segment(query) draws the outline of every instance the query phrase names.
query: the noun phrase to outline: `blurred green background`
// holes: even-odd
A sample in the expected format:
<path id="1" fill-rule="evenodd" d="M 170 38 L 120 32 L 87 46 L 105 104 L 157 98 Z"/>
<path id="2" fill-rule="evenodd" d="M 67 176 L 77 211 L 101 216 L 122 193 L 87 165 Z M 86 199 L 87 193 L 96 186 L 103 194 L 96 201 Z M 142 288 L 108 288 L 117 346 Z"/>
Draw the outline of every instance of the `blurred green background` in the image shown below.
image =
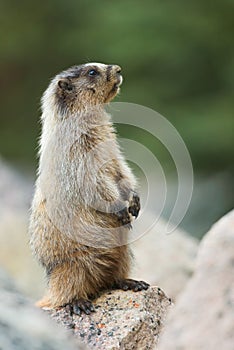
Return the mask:
<path id="1" fill-rule="evenodd" d="M 190 152 L 195 172 L 195 189 L 193 201 L 183 224 L 186 229 L 199 237 L 209 228 L 210 224 L 233 207 L 233 199 L 234 149 L 233 144 L 234 110 L 234 0 L 214 1 L 203 0 L 191 1 L 180 0 L 170 1 L 128 1 L 92 1 L 56 0 L 44 2 L 24 0 L 20 1 L 2 0 L 0 4 L 1 42 L 0 80 L 1 88 L 0 141 L 0 154 L 6 159 L 22 167 L 25 166 L 34 172 L 36 165 L 36 150 L 39 133 L 40 98 L 50 79 L 58 72 L 72 65 L 92 61 L 118 64 L 122 67 L 125 81 L 118 101 L 138 103 L 154 109 L 167 118 L 177 129 L 183 138 Z M 158 144 L 152 145 L 153 150 L 163 164 L 167 162 L 164 150 Z M 134 129 L 119 128 L 120 135 L 134 138 L 136 133 Z M 147 143 L 147 136 L 142 133 L 139 137 Z"/>

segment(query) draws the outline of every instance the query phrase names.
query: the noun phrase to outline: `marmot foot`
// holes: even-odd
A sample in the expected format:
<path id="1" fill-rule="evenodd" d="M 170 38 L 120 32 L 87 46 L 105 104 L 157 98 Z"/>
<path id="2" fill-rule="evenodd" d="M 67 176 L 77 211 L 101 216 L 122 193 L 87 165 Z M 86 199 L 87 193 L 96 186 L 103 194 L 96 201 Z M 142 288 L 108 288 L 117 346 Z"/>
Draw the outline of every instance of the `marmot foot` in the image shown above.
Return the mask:
<path id="1" fill-rule="evenodd" d="M 130 290 L 137 292 L 137 291 L 146 290 L 149 288 L 149 284 L 143 281 L 138 281 L 130 279 L 126 279 L 115 283 L 113 287 L 113 289 L 121 289 L 125 291 Z"/>
<path id="2" fill-rule="evenodd" d="M 66 309 L 69 311 L 70 315 L 71 315 L 75 314 L 80 316 L 83 311 L 86 315 L 92 314 L 90 313 L 95 311 L 93 304 L 88 300 L 83 299 L 79 299 L 65 305 Z"/>
<path id="3" fill-rule="evenodd" d="M 137 218 L 140 210 L 140 199 L 138 195 L 136 194 L 138 193 L 133 192 L 132 199 L 130 200 L 130 204 L 128 209 L 129 213 L 130 213 L 136 218 Z"/>

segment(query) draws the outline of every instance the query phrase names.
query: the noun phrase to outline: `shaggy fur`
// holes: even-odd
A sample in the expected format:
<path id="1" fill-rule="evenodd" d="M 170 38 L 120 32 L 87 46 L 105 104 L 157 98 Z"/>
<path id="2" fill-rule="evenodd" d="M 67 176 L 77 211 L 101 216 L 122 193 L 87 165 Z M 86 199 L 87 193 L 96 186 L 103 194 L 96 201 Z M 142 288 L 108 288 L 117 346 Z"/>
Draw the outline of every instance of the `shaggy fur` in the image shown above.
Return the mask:
<path id="1" fill-rule="evenodd" d="M 93 63 L 70 68 L 54 78 L 42 97 L 42 133 L 40 141 L 40 159 L 35 193 L 32 205 L 30 224 L 30 244 L 35 255 L 46 271 L 48 279 L 48 293 L 37 305 L 55 307 L 81 300 L 88 300 L 97 296 L 101 290 L 122 286 L 129 272 L 131 254 L 126 242 L 133 215 L 137 217 L 139 209 L 139 199 L 135 193 L 136 181 L 121 153 L 112 124 L 111 119 L 104 109 L 104 105 L 112 99 L 118 92 L 122 79 L 119 66 Z"/>

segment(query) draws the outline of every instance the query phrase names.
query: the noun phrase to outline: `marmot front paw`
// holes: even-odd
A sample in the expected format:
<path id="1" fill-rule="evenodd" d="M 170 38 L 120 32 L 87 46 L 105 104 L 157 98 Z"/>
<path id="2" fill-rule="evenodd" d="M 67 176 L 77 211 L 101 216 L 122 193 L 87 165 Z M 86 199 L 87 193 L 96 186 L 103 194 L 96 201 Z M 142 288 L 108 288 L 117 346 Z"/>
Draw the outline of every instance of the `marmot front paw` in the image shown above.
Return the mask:
<path id="1" fill-rule="evenodd" d="M 121 224 L 122 225 L 128 225 L 131 229 L 131 218 L 129 214 L 129 208 L 125 207 L 125 208 L 117 212 L 116 213 L 116 214 L 118 218 L 118 220 Z"/>
<path id="2" fill-rule="evenodd" d="M 138 215 L 140 210 L 140 199 L 136 192 L 133 192 L 132 197 L 129 202 L 129 207 L 128 209 L 129 213 L 131 213 L 136 219 Z"/>

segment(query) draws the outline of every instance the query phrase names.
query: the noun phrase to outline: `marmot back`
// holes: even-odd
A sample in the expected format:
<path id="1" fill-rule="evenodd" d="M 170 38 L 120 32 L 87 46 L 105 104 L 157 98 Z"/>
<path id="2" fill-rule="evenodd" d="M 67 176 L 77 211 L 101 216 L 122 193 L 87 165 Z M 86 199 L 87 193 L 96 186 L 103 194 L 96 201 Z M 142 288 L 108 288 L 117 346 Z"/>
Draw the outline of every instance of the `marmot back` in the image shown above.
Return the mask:
<path id="1" fill-rule="evenodd" d="M 147 283 L 127 279 L 131 261 L 131 254 L 126 243 L 133 216 L 137 217 L 140 209 L 140 202 L 136 191 L 136 181 L 120 150 L 110 116 L 106 113 L 104 106 L 115 97 L 122 82 L 121 70 L 119 66 L 96 63 L 90 63 L 70 68 L 54 78 L 42 97 L 42 133 L 40 141 L 40 157 L 36 187 L 33 203 L 29 230 L 31 235 L 30 244 L 35 255 L 46 271 L 48 279 L 48 294 L 38 303 L 39 307 L 70 305 L 72 311 L 78 314 L 82 311 L 89 313 L 94 310 L 91 300 L 103 290 L 114 288 L 132 289 L 136 291 L 149 288 Z"/>

